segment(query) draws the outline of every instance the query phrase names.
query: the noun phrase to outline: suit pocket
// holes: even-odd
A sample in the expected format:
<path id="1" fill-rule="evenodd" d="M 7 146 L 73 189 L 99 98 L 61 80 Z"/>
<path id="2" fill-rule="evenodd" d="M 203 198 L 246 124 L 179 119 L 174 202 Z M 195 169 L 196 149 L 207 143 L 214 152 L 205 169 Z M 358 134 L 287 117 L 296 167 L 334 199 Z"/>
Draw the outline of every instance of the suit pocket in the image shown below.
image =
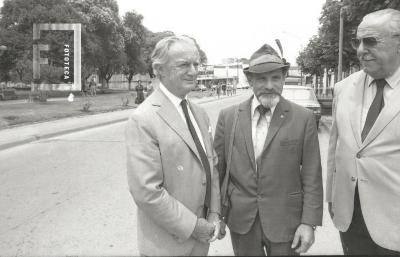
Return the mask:
<path id="1" fill-rule="evenodd" d="M 292 192 L 288 194 L 288 206 L 291 208 L 298 209 L 296 210 L 302 209 L 303 197 L 303 192 L 301 191 L 295 191 L 297 192 Z"/>
<path id="2" fill-rule="evenodd" d="M 298 139 L 294 139 L 288 140 L 290 139 L 285 139 L 280 141 L 280 146 L 282 147 L 286 147 L 296 145 L 298 145 L 299 140 Z"/>
<path id="3" fill-rule="evenodd" d="M 279 150 L 286 153 L 290 154 L 294 154 L 297 153 L 299 142 L 299 140 L 297 139 L 290 139 L 292 140 L 285 139 L 280 141 L 280 145 Z"/>
<path id="4" fill-rule="evenodd" d="M 302 191 L 294 191 L 296 192 L 292 192 L 288 194 L 289 197 L 298 198 L 296 197 L 301 197 L 303 195 Z"/>

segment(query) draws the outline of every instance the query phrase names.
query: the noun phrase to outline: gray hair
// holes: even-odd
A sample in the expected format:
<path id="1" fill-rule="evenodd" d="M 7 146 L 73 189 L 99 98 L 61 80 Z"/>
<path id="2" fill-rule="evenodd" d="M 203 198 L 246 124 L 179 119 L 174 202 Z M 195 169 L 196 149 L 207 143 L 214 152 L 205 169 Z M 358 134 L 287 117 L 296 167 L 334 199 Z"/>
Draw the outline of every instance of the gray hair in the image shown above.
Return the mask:
<path id="1" fill-rule="evenodd" d="M 400 11 L 393 9 L 389 8 L 387 9 L 379 10 L 368 14 L 364 17 L 362 21 L 369 20 L 376 20 L 380 22 L 382 22 L 387 21 L 388 27 L 389 28 L 392 35 L 400 35 Z"/>
<path id="2" fill-rule="evenodd" d="M 196 48 L 196 44 L 195 44 L 194 40 L 189 37 L 185 36 L 170 36 L 160 40 L 156 45 L 151 55 L 152 65 L 153 70 L 155 75 L 159 78 L 159 72 L 158 74 L 157 66 L 159 66 L 165 64 L 168 60 L 168 54 L 170 47 L 174 44 L 178 42 L 183 42 L 188 44 L 193 45 L 194 48 Z"/>

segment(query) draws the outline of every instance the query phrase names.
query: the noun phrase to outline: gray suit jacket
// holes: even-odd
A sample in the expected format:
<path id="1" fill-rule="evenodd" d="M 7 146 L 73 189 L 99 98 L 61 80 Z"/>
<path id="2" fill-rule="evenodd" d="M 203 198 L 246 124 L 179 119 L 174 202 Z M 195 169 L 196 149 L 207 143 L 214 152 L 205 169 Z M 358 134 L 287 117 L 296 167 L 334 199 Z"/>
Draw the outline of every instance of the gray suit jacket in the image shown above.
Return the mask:
<path id="1" fill-rule="evenodd" d="M 206 190 L 206 175 L 197 149 L 187 126 L 173 105 L 160 89 L 156 89 L 133 113 L 128 122 L 126 131 L 127 153 L 127 172 L 130 191 L 138 207 L 138 244 L 140 253 L 147 255 L 189 255 L 198 241 L 190 237 L 194 229 L 197 220 L 202 214 Z M 212 183 L 211 206 L 210 211 L 220 213 L 220 199 L 218 174 L 214 167 L 216 159 L 212 146 L 212 138 L 211 129 L 207 115 L 201 108 L 189 101 L 189 105 L 202 133 L 212 175 Z"/>
<path id="2" fill-rule="evenodd" d="M 328 157 L 326 196 L 328 202 L 332 202 L 334 216 L 333 221 L 336 227 L 341 231 L 346 231 L 351 223 L 354 206 L 354 196 L 356 183 L 358 186 L 361 208 L 366 225 L 372 238 L 379 246 L 400 252 L 400 122 L 400 85 L 396 86 L 391 96 L 392 101 L 385 105 L 363 143 L 361 139 L 361 118 L 364 84 L 366 73 L 362 71 L 353 74 L 335 85 L 335 95 L 333 121 L 330 138 Z"/>
<path id="3" fill-rule="evenodd" d="M 257 165 L 257 172 L 253 148 L 251 124 L 251 98 L 237 106 L 222 110 L 219 116 L 215 137 L 214 144 L 219 160 L 218 167 L 222 184 L 221 192 L 223 204 L 230 203 L 230 209 L 227 215 L 229 228 L 234 232 L 242 234 L 249 231 L 258 211 L 260 216 L 262 226 L 267 238 L 274 242 L 287 242 L 293 239 L 295 231 L 299 224 L 322 225 L 323 197 L 322 179 L 318 136 L 315 119 L 311 111 L 290 102 L 282 97 L 273 114 L 261 158 Z"/>

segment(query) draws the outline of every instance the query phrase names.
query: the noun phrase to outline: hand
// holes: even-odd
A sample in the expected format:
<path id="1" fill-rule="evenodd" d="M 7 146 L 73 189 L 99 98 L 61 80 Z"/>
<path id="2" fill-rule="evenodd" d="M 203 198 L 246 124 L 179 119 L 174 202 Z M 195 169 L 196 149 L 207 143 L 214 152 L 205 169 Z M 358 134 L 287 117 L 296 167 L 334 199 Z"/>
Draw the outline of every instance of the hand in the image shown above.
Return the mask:
<path id="1" fill-rule="evenodd" d="M 191 236 L 200 241 L 204 243 L 208 243 L 208 242 L 211 238 L 213 234 L 215 229 L 214 225 L 203 218 L 198 218 L 197 221 L 196 225 L 193 231 Z"/>
<path id="2" fill-rule="evenodd" d="M 220 232 L 218 236 L 219 241 L 220 240 L 224 238 L 226 234 L 226 223 L 222 220 L 221 219 L 220 226 Z"/>
<path id="3" fill-rule="evenodd" d="M 328 202 L 328 210 L 331 217 L 332 220 L 334 215 L 332 208 L 332 202 Z"/>
<path id="4" fill-rule="evenodd" d="M 314 231 L 312 227 L 312 226 L 305 224 L 300 224 L 295 233 L 294 239 L 291 247 L 296 248 L 295 252 L 299 254 L 307 252 L 308 250 L 314 242 Z M 299 244 L 300 242 L 300 246 L 298 246 Z"/>
<path id="5" fill-rule="evenodd" d="M 211 239 L 207 241 L 210 242 L 208 243 L 215 241 L 219 235 L 220 231 L 220 221 L 219 214 L 214 212 L 210 212 L 208 216 L 208 222 L 214 225 L 215 229 L 214 228 L 214 233 Z"/>

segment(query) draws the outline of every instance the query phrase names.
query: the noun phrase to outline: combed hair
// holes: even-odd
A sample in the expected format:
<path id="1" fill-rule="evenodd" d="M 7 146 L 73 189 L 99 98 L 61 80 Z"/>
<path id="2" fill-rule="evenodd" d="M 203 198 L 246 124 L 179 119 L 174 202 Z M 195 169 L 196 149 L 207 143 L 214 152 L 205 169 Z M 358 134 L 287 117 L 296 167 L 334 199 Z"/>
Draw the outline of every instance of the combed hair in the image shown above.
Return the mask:
<path id="1" fill-rule="evenodd" d="M 389 21 L 388 25 L 392 34 L 395 35 L 400 35 L 400 11 L 393 9 L 389 8 L 387 9 L 379 10 L 368 14 L 364 16 L 363 21 L 368 19 L 372 19 L 374 20 L 378 19 L 380 20 Z"/>
<path id="2" fill-rule="evenodd" d="M 196 45 L 194 41 L 194 40 L 186 36 L 170 36 L 160 40 L 156 45 L 152 53 L 151 57 L 152 63 L 152 67 L 155 75 L 159 77 L 158 71 L 156 68 L 157 65 L 161 65 L 165 64 L 168 60 L 168 52 L 171 46 L 176 43 L 179 42 L 184 42 L 194 46 L 196 49 Z"/>

